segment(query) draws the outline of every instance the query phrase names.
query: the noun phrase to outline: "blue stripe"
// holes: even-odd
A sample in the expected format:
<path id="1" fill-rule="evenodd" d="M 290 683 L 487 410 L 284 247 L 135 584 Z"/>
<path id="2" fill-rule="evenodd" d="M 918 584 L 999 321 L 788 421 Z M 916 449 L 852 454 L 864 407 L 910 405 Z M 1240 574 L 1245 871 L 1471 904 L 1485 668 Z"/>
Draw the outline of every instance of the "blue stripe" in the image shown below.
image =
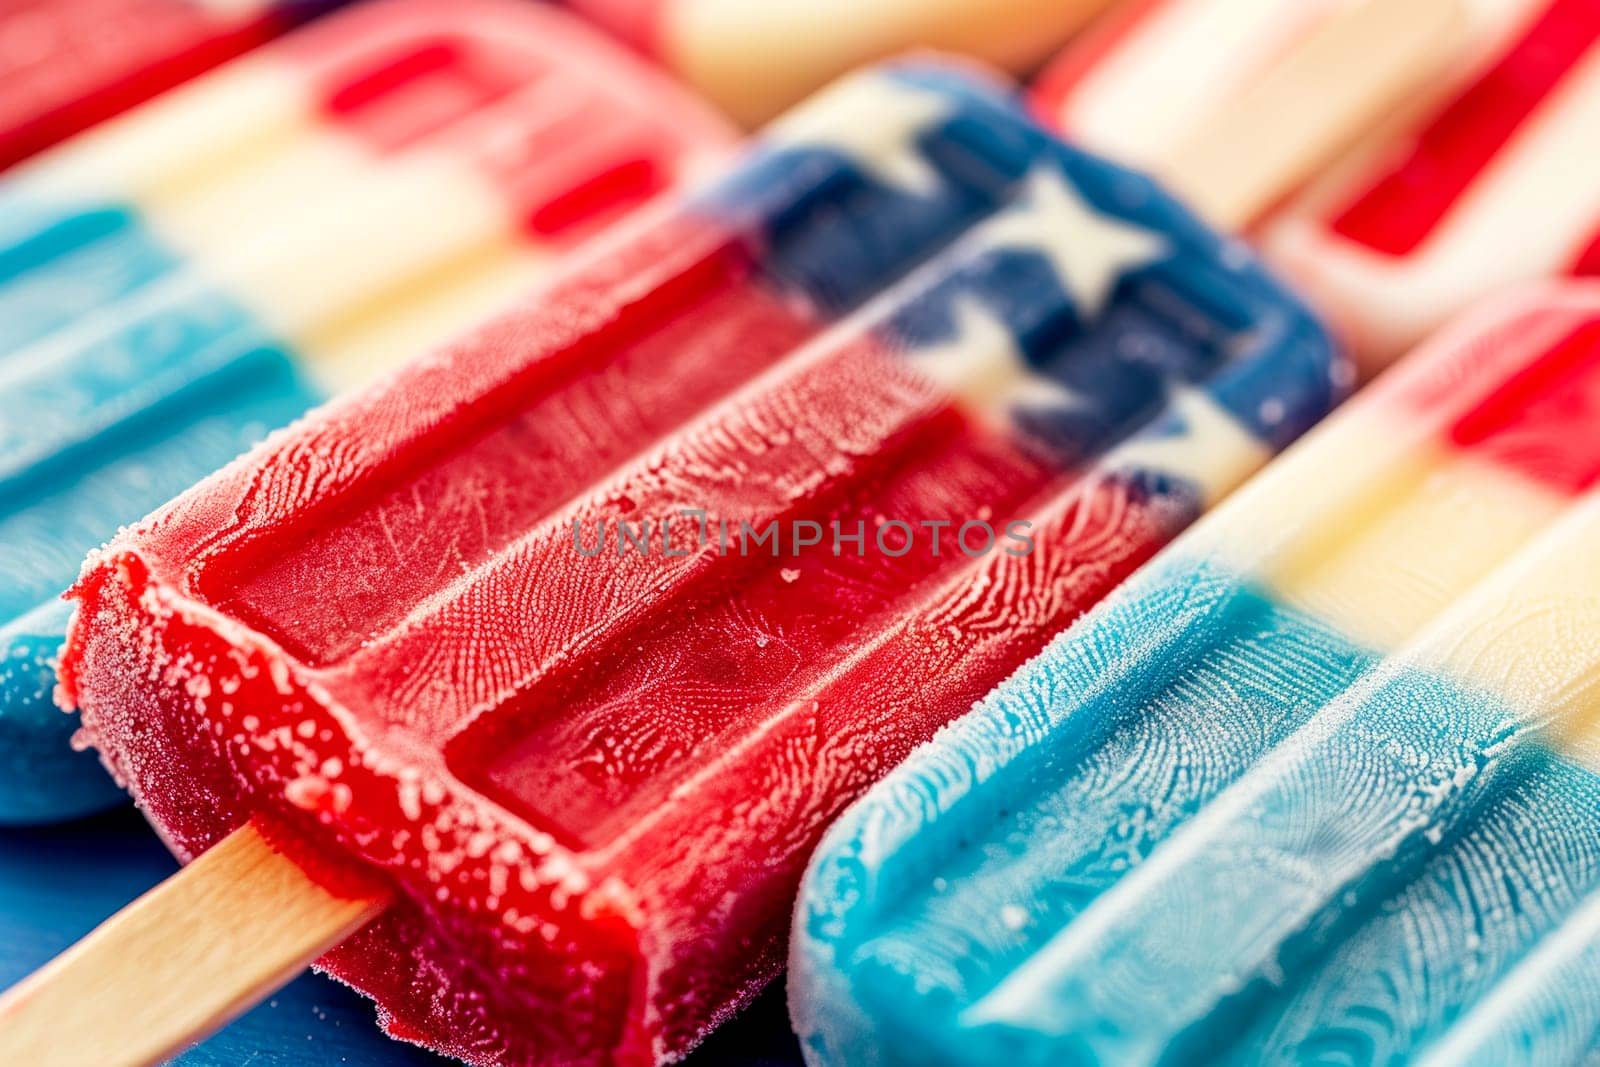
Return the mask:
<path id="1" fill-rule="evenodd" d="M 109 807 L 121 799 L 121 791 L 99 765 L 94 753 L 74 751 L 70 744 L 78 719 L 54 708 L 55 663 L 70 610 L 66 602 L 52 601 L 0 628 L 0 825 L 44 823 Z"/>
<path id="2" fill-rule="evenodd" d="M 1206 567 L 1169 557 L 1100 608 L 933 744 L 924 748 L 840 821 L 814 859 L 797 913 L 791 995 L 800 1029 L 819 1062 L 937 1063 L 1396 1062 L 1425 1051 L 1479 1004 L 1585 900 L 1600 892 L 1600 778 L 1555 758 L 1497 701 L 1422 672 L 1392 669 L 1324 625 Z M 1246 775 L 1259 787 L 1246 807 L 1208 824 L 1183 869 L 1140 884 L 1073 960 L 1004 1020 L 964 1025 L 958 1017 L 1041 950 L 1157 851 Z M 1515 1039 L 1552 1050 L 1597 1026 L 1585 978 L 1565 993 L 1546 982 L 1533 1025 L 1518 1027 Z M 1351 714 L 1288 762 L 1261 762 L 1342 694 Z"/>
<path id="3" fill-rule="evenodd" d="M 154 398 L 137 413 L 49 463 L 56 476 L 13 480 L 0 491 L 0 573 L 8 576 L 0 591 L 0 620 L 23 618 L 0 628 L 0 658 L 13 668 L 0 675 L 0 720 L 4 725 L 6 751 L 16 758 L 0 791 L 0 823 L 43 821 L 85 814 L 115 799 L 103 772 L 91 758 L 50 760 L 40 754 L 59 749 L 73 722 L 53 705 L 43 672 L 64 637 L 65 614 L 55 609 L 55 598 L 75 578 L 84 555 L 128 522 L 147 513 L 258 441 L 269 429 L 286 424 L 315 402 L 318 396 L 299 377 L 287 352 L 260 337 L 246 334 L 211 348 L 226 350 L 227 364 L 210 374 Z"/>
<path id="4" fill-rule="evenodd" d="M 1313 960 L 1284 989 L 1269 997 L 1242 1038 L 1230 1042 L 1235 1056 L 1249 1059 L 1365 1063 L 1395 1063 L 1433 1045 L 1478 1009 L 1510 971 L 1548 937 L 1560 937 L 1562 919 L 1600 891 L 1600 777 L 1535 748 L 1520 756 L 1523 765 L 1400 890 L 1380 894 L 1355 917 L 1360 921 L 1331 952 Z M 1600 1037 L 1600 947 L 1598 943 L 1545 989 L 1543 1010 L 1498 1033 L 1501 1054 L 1480 1050 L 1476 1063 L 1572 1063 Z M 1592 1044 L 1573 1043 L 1574 1034 Z"/>
<path id="5" fill-rule="evenodd" d="M 936 742 L 922 749 L 838 823 L 814 860 L 797 917 L 797 967 L 815 977 L 792 995 L 819 998 L 807 1012 L 816 1030 L 802 1033 L 831 1064 L 870 1043 L 881 1063 L 996 1062 L 995 1034 L 962 1030 L 954 1017 L 1032 954 L 1258 759 L 1372 662 L 1335 636 L 1223 577 L 1168 584 L 1141 582 L 1148 594 L 1110 600 Z M 1033 1050 L 1006 1049 L 1005 1055 L 1061 1053 L 1041 1032 Z M 856 1033 L 834 1033 L 833 1018 L 859 1020 Z M 1285 677 L 1280 662 L 1303 663 L 1307 668 Z M 1024 910 L 1025 918 L 1002 910 L 1002 901 Z"/>

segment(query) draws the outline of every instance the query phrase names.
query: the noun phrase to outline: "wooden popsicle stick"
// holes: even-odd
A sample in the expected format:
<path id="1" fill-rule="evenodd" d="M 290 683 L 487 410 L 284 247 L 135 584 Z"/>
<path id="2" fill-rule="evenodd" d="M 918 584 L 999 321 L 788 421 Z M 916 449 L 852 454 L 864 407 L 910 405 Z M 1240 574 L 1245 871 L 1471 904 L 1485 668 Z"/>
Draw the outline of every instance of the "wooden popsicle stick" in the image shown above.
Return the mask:
<path id="1" fill-rule="evenodd" d="M 314 882 L 247 825 L 95 930 L 77 945 L 0 997 L 0 1065 L 138 1067 L 158 1061 L 210 1033 L 291 979 L 316 958 L 382 913 L 385 898 L 343 899 Z M 1269 207 L 1436 71 L 1461 45 L 1466 19 L 1461 0 L 1369 0 L 1333 21 L 1283 58 L 1251 92 L 1168 154 L 1156 170 L 1210 222 L 1232 232 Z"/>
<path id="2" fill-rule="evenodd" d="M 299 974 L 309 963 L 375 918 L 387 903 L 382 897 L 348 899 L 329 892 L 269 845 L 253 825 L 247 823 L 184 869 L 116 914 L 60 956 L 0 996 L 0 1063 L 46 1067 L 119 1067 L 157 1063 L 217 1029 Z"/>
<path id="3" fill-rule="evenodd" d="M 1331 18 L 1303 43 L 1287 53 L 1238 100 L 1163 153 L 1151 167 L 1161 179 L 1214 226 L 1235 233 L 1257 219 L 1366 130 L 1374 126 L 1464 50 L 1470 18 L 1462 0 L 1368 0 Z"/>

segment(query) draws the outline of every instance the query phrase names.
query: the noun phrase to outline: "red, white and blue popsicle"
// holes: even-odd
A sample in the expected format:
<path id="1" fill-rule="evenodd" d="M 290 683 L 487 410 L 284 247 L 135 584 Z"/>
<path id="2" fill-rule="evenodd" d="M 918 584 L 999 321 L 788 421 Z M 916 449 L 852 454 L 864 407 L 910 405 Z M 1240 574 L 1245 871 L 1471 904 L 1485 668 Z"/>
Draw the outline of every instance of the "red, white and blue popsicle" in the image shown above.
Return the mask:
<path id="1" fill-rule="evenodd" d="M 342 0 L 10 0 L 0 7 L 0 155 L 0 170 L 273 38 L 302 21 L 337 5 Z"/>
<path id="2" fill-rule="evenodd" d="M 67 608 L 58 598 L 87 550 L 332 392 L 360 382 L 466 327 L 525 288 L 551 261 L 722 148 L 732 139 L 719 118 L 570 15 L 519 0 L 390 0 L 347 10 L 211 74 L 26 165 L 0 187 L 0 709 L 0 823 L 70 816 L 118 796 L 91 759 L 66 748 L 71 721 L 52 708 L 52 657 L 64 631 Z"/>
<path id="3" fill-rule="evenodd" d="M 789 997 L 812 1063 L 1344 1062 L 1581 1063 L 1600 1042 L 1600 501 L 1600 285 L 1570 283 L 1513 299 L 1449 330 L 1292 450 L 873 791 L 836 825 L 812 862 L 795 922 Z"/>
<path id="4" fill-rule="evenodd" d="M 927 62 L 863 72 L 768 129 L 745 161 L 703 192 L 630 221 L 531 300 L 489 327 L 320 412 L 185 494 L 93 557 L 75 593 L 83 603 L 63 664 L 64 693 L 83 704 L 85 728 L 176 847 L 191 855 L 252 827 L 306 871 L 377 871 L 394 891 L 358 935 L 338 926 L 322 963 L 378 1000 L 395 1032 L 475 1062 L 655 1063 L 680 1055 L 778 972 L 797 878 L 828 821 L 899 758 L 974 701 L 1334 403 L 1349 371 L 1315 320 L 1236 243 L 1207 229 L 1149 180 L 1068 147 L 1031 121 L 1007 89 L 954 64 Z"/>

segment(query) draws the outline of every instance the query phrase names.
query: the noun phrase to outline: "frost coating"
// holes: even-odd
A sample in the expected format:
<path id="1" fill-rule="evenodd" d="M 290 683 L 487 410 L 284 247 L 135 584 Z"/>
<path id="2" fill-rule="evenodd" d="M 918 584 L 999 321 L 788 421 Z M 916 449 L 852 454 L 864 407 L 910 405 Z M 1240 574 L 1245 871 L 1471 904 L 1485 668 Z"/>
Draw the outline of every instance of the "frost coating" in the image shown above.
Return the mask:
<path id="1" fill-rule="evenodd" d="M 66 621 L 57 599 L 90 548 L 241 453 L 336 389 L 366 380 L 418 347 L 451 335 L 527 284 L 543 250 L 572 246 L 672 181 L 678 168 L 724 141 L 727 131 L 632 60 L 563 15 L 507 0 L 389 0 L 331 19 L 70 144 L 0 184 L 0 660 L 38 664 L 60 644 Z M 40 822 L 85 814 L 121 799 L 88 759 L 65 759 L 69 727 L 30 668 L 0 674 L 0 720 L 13 772 L 0 790 L 0 822 Z"/>
<path id="2" fill-rule="evenodd" d="M 323 408 L 120 538 L 85 569 L 63 691 L 84 706 L 86 730 L 181 849 L 195 851 L 250 817 L 325 878 L 373 872 L 393 883 L 401 903 L 325 964 L 380 1001 L 392 1031 L 478 1062 L 647 1062 L 680 1055 L 778 972 L 795 883 L 825 824 L 916 744 L 965 709 L 1332 402 L 1339 359 L 1307 313 L 1153 187 L 1051 140 L 993 88 L 925 64 L 862 75 L 820 102 L 815 121 L 781 126 L 723 180 L 618 232 L 517 310 L 370 389 Z M 574 552 L 571 529 L 689 510 L 712 527 L 804 523 L 871 530 L 896 515 L 960 526 L 1028 518 L 1038 547 L 1032 554 L 835 554 L 821 541 L 784 557 Z M 875 153 L 855 136 L 843 151 L 815 131 L 859 125 L 854 93 L 916 99 L 917 129 L 887 129 Z M 1097 219 L 1080 244 L 1051 224 L 1087 213 Z"/>

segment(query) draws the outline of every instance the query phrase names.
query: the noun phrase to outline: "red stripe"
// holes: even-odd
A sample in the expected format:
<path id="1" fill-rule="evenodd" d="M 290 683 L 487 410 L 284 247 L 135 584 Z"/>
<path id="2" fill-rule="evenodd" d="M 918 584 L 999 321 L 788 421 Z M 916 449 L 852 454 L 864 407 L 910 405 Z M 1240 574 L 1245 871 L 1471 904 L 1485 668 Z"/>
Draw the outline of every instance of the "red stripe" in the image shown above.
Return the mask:
<path id="1" fill-rule="evenodd" d="M 1578 276 L 1600 276 L 1600 231 L 1597 231 L 1589 244 L 1579 255 L 1572 268 L 1571 273 Z"/>
<path id="2" fill-rule="evenodd" d="M 328 95 L 324 107 L 342 126 L 363 137 L 383 153 L 396 152 L 486 106 L 549 73 L 537 63 L 528 62 L 524 49 L 506 46 L 506 42 L 450 33 L 442 20 L 437 34 L 420 34 L 401 48 L 359 56 Z"/>
<path id="3" fill-rule="evenodd" d="M 586 174 L 574 175 L 576 182 L 563 191 L 541 198 L 524 220 L 526 228 L 538 237 L 550 239 L 570 234 L 573 228 L 612 218 L 647 200 L 669 184 L 672 176 L 662 161 L 649 156 L 650 146 L 642 130 L 638 155 L 619 154 L 615 163 Z"/>
<path id="4" fill-rule="evenodd" d="M 1334 217 L 1330 227 L 1342 237 L 1382 253 L 1401 257 L 1415 250 L 1441 222 L 1454 204 L 1600 37 L 1600 5 L 1591 0 L 1555 0 L 1505 56 L 1440 113 L 1418 137 L 1412 151 L 1393 168 L 1382 173 Z"/>
<path id="5" fill-rule="evenodd" d="M 1579 493 L 1600 481 L 1600 334 L 1600 320 L 1589 319 L 1511 376 L 1454 423 L 1450 436 L 1453 443 L 1558 490 Z"/>

